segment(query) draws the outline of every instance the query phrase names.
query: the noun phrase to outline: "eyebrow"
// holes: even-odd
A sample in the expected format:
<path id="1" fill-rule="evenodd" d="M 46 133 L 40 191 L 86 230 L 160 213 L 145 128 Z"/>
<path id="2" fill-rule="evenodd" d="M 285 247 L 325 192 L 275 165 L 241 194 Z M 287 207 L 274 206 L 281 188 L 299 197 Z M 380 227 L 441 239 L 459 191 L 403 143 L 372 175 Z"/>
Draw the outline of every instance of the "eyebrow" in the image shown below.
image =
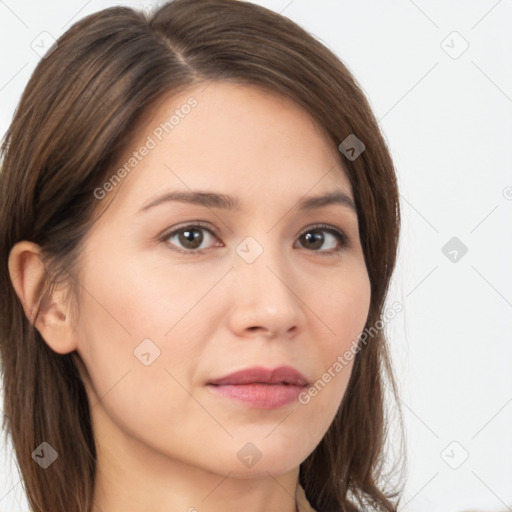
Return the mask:
<path id="1" fill-rule="evenodd" d="M 242 211 L 242 206 L 240 202 L 237 198 L 224 194 L 204 191 L 171 191 L 159 196 L 149 202 L 142 207 L 139 213 L 146 211 L 156 206 L 170 202 L 180 202 L 204 206 L 209 208 L 224 209 L 238 212 Z M 341 190 L 337 190 L 326 194 L 304 198 L 298 202 L 297 208 L 302 211 L 307 211 L 320 208 L 331 205 L 340 205 L 349 208 L 352 212 L 357 214 L 357 209 L 351 197 Z"/>

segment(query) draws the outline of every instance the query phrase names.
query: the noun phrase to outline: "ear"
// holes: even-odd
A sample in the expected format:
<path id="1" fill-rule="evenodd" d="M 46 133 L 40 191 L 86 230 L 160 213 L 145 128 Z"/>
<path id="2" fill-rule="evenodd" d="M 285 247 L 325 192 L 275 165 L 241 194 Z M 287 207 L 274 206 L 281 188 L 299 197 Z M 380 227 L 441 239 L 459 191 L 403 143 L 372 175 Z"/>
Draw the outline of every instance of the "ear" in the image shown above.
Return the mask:
<path id="1" fill-rule="evenodd" d="M 46 270 L 41 257 L 41 249 L 39 245 L 28 241 L 21 241 L 14 245 L 9 254 L 8 267 L 11 281 L 16 293 L 22 304 L 26 315 L 30 322 L 33 323 L 39 305 L 40 307 L 35 326 L 46 342 L 55 352 L 63 354 L 71 352 L 77 348 L 71 320 L 72 318 L 69 304 L 66 303 L 64 289 L 56 287 L 51 296 L 41 303 L 42 295 L 47 277 Z"/>

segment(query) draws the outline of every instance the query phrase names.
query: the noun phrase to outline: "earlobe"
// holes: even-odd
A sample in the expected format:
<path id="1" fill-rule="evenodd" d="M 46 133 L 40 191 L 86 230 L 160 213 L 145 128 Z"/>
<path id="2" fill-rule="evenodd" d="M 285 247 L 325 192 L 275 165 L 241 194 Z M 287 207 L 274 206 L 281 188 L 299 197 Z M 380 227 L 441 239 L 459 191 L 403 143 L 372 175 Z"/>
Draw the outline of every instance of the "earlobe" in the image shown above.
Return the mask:
<path id="1" fill-rule="evenodd" d="M 34 325 L 46 342 L 55 352 L 63 354 L 68 353 L 76 349 L 71 322 L 71 318 L 67 310 L 69 306 L 64 301 L 65 295 L 62 290 L 54 290 L 51 295 L 43 300 L 42 295 L 44 291 L 47 277 L 46 270 L 41 257 L 41 249 L 39 245 L 28 241 L 22 241 L 14 245 L 10 252 L 8 263 L 9 274 L 15 291 L 21 302 L 28 320 Z"/>

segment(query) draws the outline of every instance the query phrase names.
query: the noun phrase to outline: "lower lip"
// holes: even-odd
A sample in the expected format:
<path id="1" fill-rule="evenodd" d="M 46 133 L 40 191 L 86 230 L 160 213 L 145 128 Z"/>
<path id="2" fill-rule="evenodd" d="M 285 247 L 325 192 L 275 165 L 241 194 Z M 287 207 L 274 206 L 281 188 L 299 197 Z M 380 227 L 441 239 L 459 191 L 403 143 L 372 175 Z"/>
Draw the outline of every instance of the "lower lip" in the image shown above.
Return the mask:
<path id="1" fill-rule="evenodd" d="M 252 407 L 264 409 L 273 409 L 280 408 L 297 400 L 298 395 L 306 388 L 303 386 L 280 384 L 269 384 L 253 383 L 255 384 L 227 385 L 209 385 L 208 387 L 217 393 L 223 396 L 244 402 Z"/>

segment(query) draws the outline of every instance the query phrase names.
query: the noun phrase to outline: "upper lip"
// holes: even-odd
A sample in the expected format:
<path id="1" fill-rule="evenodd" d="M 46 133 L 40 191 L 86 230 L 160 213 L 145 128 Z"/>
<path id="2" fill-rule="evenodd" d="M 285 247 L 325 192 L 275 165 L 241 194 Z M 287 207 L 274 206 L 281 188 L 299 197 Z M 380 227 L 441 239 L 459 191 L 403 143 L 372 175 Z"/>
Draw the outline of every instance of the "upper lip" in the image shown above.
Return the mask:
<path id="1" fill-rule="evenodd" d="M 220 378 L 208 381 L 208 384 L 219 385 L 234 385 L 258 383 L 273 384 L 285 384 L 302 386 L 306 386 L 308 383 L 307 379 L 297 370 L 289 366 L 282 366 L 272 369 L 270 369 L 259 366 L 235 372 Z"/>

